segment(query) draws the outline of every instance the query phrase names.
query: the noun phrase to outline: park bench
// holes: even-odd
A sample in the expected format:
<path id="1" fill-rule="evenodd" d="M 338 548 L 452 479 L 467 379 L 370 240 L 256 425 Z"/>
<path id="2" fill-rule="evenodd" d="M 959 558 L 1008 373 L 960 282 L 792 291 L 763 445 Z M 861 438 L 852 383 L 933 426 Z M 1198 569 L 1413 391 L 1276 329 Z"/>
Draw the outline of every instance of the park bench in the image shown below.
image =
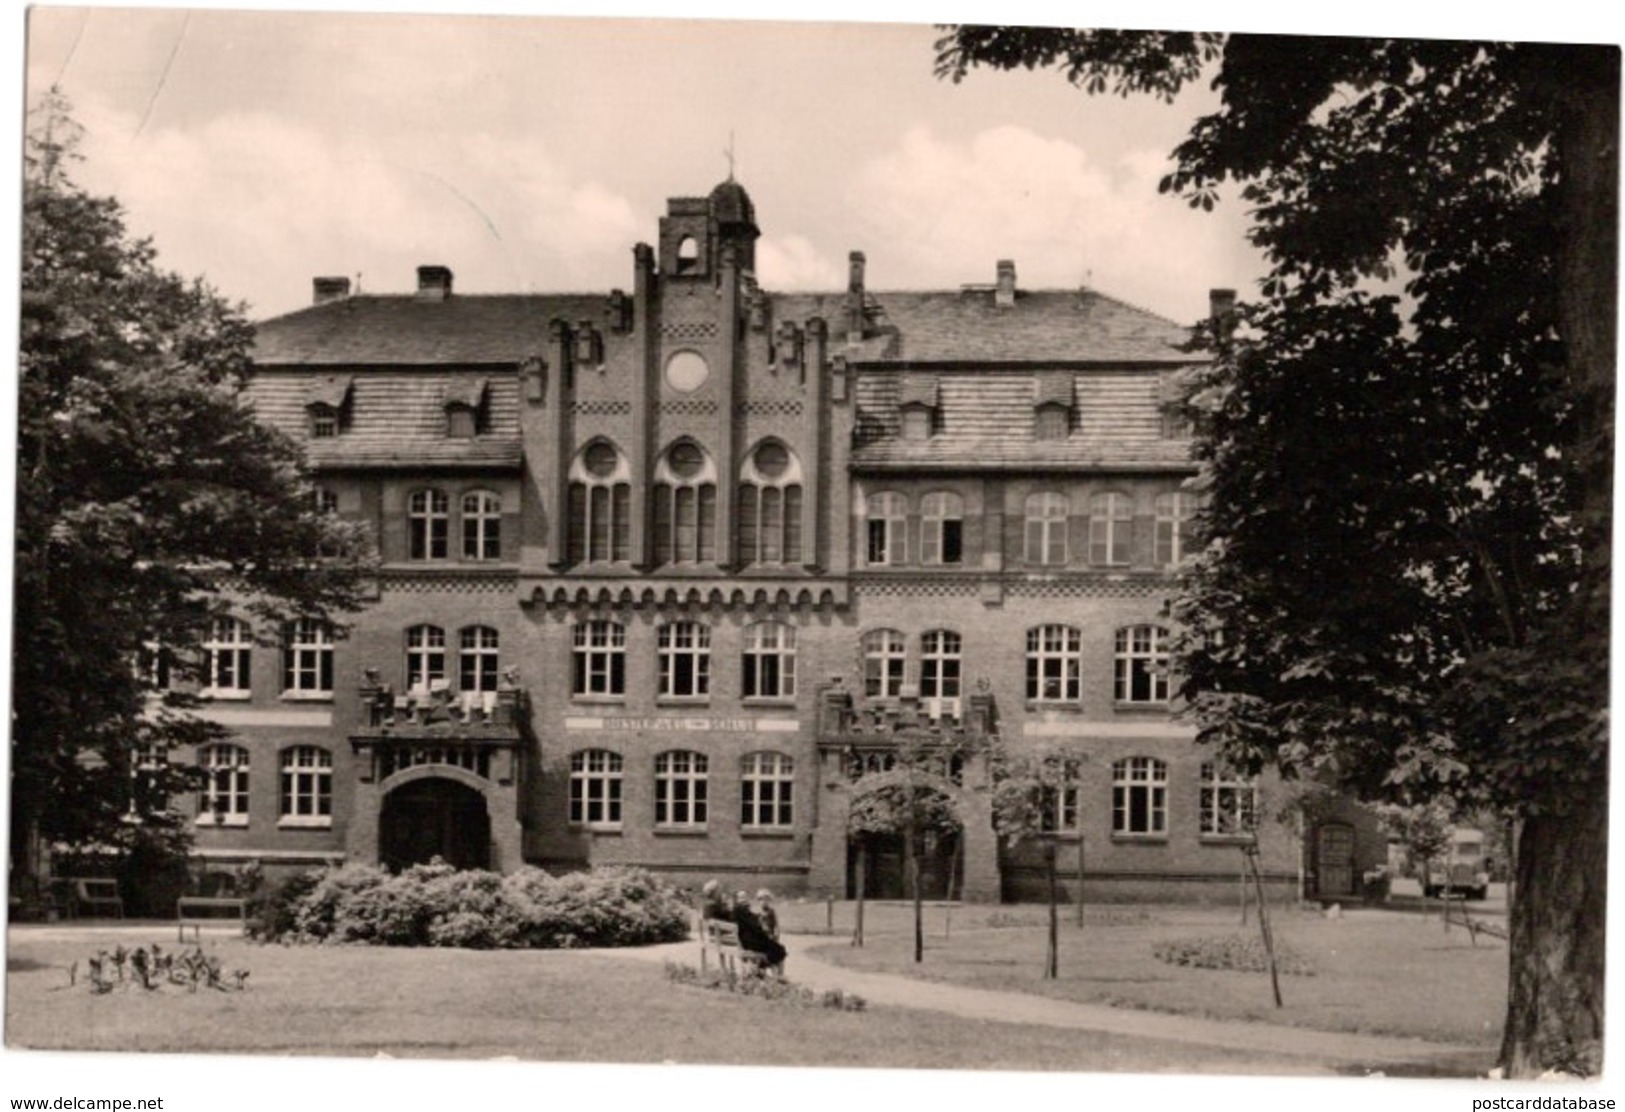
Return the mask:
<path id="1" fill-rule="evenodd" d="M 1502 940 L 1509 938 L 1506 927 L 1500 923 L 1486 919 L 1472 917 L 1468 911 L 1464 898 L 1448 895 L 1444 900 L 1444 925 L 1447 932 L 1452 924 L 1465 927 L 1469 933 L 1470 940 L 1475 947 L 1480 933 Z M 1459 912 L 1459 918 L 1453 917 L 1453 912 Z"/>
<path id="2" fill-rule="evenodd" d="M 234 918 L 238 923 L 243 934 L 247 934 L 246 901 L 242 898 L 218 896 L 182 896 L 177 899 L 176 910 L 179 941 L 185 941 L 185 931 L 189 926 L 193 929 L 195 941 L 200 938 L 201 925 L 229 921 Z"/>
<path id="3" fill-rule="evenodd" d="M 87 912 L 102 909 L 110 909 L 114 917 L 123 918 L 123 902 L 119 893 L 117 880 L 110 878 L 72 878 L 69 892 L 70 916 L 76 917 Z"/>
<path id="4" fill-rule="evenodd" d="M 701 969 L 708 969 L 708 955 L 715 954 L 718 968 L 730 976 L 738 976 L 741 972 L 758 975 L 763 971 L 764 955 L 744 949 L 739 942 L 738 929 L 735 924 L 718 919 L 702 919 L 701 924 Z"/>

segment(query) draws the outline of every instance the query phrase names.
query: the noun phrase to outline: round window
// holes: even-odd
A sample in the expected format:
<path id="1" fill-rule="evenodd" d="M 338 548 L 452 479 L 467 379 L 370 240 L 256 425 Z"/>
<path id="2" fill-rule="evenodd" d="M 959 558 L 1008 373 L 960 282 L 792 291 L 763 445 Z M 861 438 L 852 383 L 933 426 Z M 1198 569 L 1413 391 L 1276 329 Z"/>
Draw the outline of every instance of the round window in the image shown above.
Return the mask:
<path id="1" fill-rule="evenodd" d="M 598 478 L 607 478 L 615 472 L 618 464 L 618 454 L 612 446 L 602 442 L 597 442 L 588 447 L 584 456 L 584 466 L 591 475 Z"/>
<path id="2" fill-rule="evenodd" d="M 765 479 L 776 479 L 782 476 L 788 468 L 789 462 L 788 452 L 782 444 L 770 442 L 760 446 L 755 452 L 753 462 L 758 473 Z"/>
<path id="3" fill-rule="evenodd" d="M 686 350 L 674 353 L 667 361 L 665 373 L 668 385 L 674 390 L 684 393 L 692 392 L 705 383 L 709 374 L 709 368 L 704 358 L 694 351 Z"/>
<path id="4" fill-rule="evenodd" d="M 698 475 L 704 466 L 705 459 L 702 451 L 694 443 L 685 441 L 673 446 L 668 455 L 668 462 L 673 473 L 679 478 L 688 479 Z"/>

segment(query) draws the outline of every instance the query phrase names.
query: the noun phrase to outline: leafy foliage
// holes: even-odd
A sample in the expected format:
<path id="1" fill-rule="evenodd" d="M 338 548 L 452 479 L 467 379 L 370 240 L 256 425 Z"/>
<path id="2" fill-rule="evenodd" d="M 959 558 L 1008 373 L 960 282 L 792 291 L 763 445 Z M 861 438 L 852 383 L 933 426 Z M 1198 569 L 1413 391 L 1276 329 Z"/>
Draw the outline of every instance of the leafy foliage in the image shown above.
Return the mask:
<path id="1" fill-rule="evenodd" d="M 157 672 L 166 668 L 175 679 L 196 678 L 199 644 L 212 619 L 231 604 L 258 617 L 268 637 L 293 616 L 324 618 L 354 608 L 368 550 L 362 535 L 315 510 L 296 444 L 256 422 L 242 395 L 252 333 L 240 310 L 205 286 L 159 269 L 151 242 L 130 238 L 116 200 L 87 195 L 69 176 L 77 135 L 64 100 L 53 92 L 31 116 L 26 141 L 22 256 L 15 616 L 12 846 L 20 853 L 36 838 L 117 848 L 130 839 L 129 817 L 179 833 L 179 817 L 164 811 L 168 798 L 196 786 L 196 773 L 178 758 L 221 732 L 189 713 L 196 701 L 176 690 L 157 703 Z"/>
<path id="2" fill-rule="evenodd" d="M 993 779 L 992 807 L 995 830 L 1013 845 L 1030 838 L 1059 830 L 1063 824 L 1062 808 L 1066 791 L 1077 791 L 1080 764 L 1086 757 L 1080 752 L 1069 749 L 1038 748 L 1015 754 L 1000 750 L 993 754 L 990 762 Z"/>

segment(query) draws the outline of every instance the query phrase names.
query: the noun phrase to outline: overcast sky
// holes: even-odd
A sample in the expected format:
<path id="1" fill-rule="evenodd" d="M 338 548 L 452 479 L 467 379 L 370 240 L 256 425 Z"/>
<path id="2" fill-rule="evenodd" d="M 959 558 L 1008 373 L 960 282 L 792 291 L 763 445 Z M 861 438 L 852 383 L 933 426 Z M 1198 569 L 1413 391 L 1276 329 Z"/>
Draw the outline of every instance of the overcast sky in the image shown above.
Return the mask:
<path id="1" fill-rule="evenodd" d="M 996 259 L 1013 258 L 1023 287 L 1092 287 L 1184 322 L 1202 315 L 1210 286 L 1250 287 L 1259 272 L 1237 204 L 1207 215 L 1155 191 L 1174 145 L 1214 95 L 1200 87 L 1170 106 L 1148 98 L 1086 98 L 1054 73 L 976 73 L 959 87 L 932 77 L 934 28 L 927 24 L 838 24 L 37 7 L 29 20 L 27 77 L 31 94 L 57 83 L 85 128 L 80 183 L 124 202 L 132 230 L 153 237 L 165 266 L 204 277 L 259 318 L 308 304 L 312 275 L 351 275 L 367 293 L 409 290 L 419 263 L 447 264 L 464 292 L 602 290 L 631 284 L 631 245 L 653 239 L 668 196 L 702 195 L 733 170 L 757 203 L 760 280 L 771 290 L 843 287 L 847 252 L 865 250 L 873 288 L 940 288 L 993 280 Z"/>

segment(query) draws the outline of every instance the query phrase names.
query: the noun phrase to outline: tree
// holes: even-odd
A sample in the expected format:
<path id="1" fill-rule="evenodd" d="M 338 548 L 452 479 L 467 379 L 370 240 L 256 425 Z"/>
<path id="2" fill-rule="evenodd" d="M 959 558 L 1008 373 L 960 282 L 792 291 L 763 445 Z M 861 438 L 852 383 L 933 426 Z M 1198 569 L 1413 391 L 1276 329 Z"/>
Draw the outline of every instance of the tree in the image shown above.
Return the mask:
<path id="1" fill-rule="evenodd" d="M 1423 870 L 1421 879 L 1425 910 L 1435 862 L 1450 848 L 1452 832 L 1453 806 L 1447 798 L 1437 798 L 1421 804 L 1386 803 L 1377 805 L 1376 812 L 1384 833 L 1404 847 L 1410 862 L 1421 865 Z"/>
<path id="2" fill-rule="evenodd" d="M 230 605 L 253 614 L 270 637 L 293 617 L 326 618 L 357 607 L 367 548 L 362 534 L 316 508 L 296 444 L 256 422 L 242 395 L 252 333 L 241 312 L 204 285 L 160 270 L 149 242 L 129 238 L 116 200 L 88 195 L 68 175 L 80 133 L 54 89 L 28 117 L 22 241 L 11 837 L 13 865 L 30 874 L 39 862 L 27 860 L 42 841 L 173 851 L 184 844 L 183 827 L 167 800 L 197 783 L 195 770 L 166 756 L 207 742 L 223 731 L 191 713 L 198 702 L 164 681 L 197 676 L 200 644 L 211 621 Z"/>
<path id="3" fill-rule="evenodd" d="M 1058 910 L 1055 835 L 1067 826 L 1066 811 L 1070 808 L 1076 816 L 1079 767 L 1086 755 L 1069 749 L 1039 749 L 1015 755 L 1000 751 L 992 757 L 993 786 L 992 807 L 995 830 L 1013 847 L 1030 838 L 1042 839 L 1048 906 L 1048 930 L 1044 978 L 1058 978 Z M 1083 878 L 1081 864 L 1078 877 L 1080 917 Z"/>
<path id="4" fill-rule="evenodd" d="M 1194 124 L 1161 188 L 1210 209 L 1227 183 L 1238 183 L 1270 270 L 1257 300 L 1207 335 L 1216 359 L 1190 381 L 1208 540 L 1173 609 L 1187 631 L 1177 656 L 1201 736 L 1243 769 L 1274 763 L 1287 775 L 1324 775 L 1370 799 L 1450 793 L 1467 803 L 1514 810 L 1521 818 L 1503 1066 L 1510 1076 L 1601 1068 L 1606 860 L 1606 683 L 1618 205 L 1619 53 L 1615 48 L 1531 44 L 952 27 L 939 43 L 938 73 L 959 80 L 974 66 L 1058 66 L 1085 91 L 1170 95 L 1210 71 L 1223 103 Z"/>

